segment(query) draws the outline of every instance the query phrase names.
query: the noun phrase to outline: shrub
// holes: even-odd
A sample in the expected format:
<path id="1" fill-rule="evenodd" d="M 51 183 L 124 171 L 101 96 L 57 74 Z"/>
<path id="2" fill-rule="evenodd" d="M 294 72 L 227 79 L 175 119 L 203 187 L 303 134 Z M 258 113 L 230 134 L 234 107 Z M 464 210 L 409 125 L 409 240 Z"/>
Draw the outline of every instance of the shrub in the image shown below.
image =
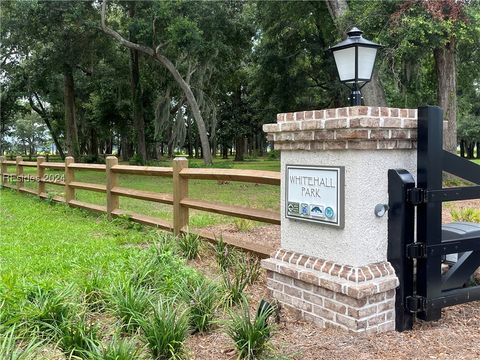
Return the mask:
<path id="1" fill-rule="evenodd" d="M 110 296 L 110 301 L 113 312 L 117 318 L 121 320 L 126 331 L 129 332 L 135 331 L 139 326 L 138 319 L 144 316 L 148 312 L 150 305 L 151 295 L 150 291 L 131 281 L 125 280 L 127 281 L 122 281 L 113 286 Z"/>
<path id="2" fill-rule="evenodd" d="M 181 290 L 180 289 L 179 294 L 189 307 L 190 325 L 193 332 L 206 332 L 211 329 L 211 328 L 214 323 L 215 314 L 218 304 L 218 292 L 219 288 L 217 284 L 202 276 L 190 283 L 185 283 Z"/>
<path id="3" fill-rule="evenodd" d="M 263 306 L 259 307 L 255 319 L 251 319 L 248 303 L 246 301 L 242 303 L 241 311 L 237 314 L 233 313 L 230 314 L 230 321 L 227 326 L 227 335 L 233 340 L 238 353 L 238 358 L 252 360 L 257 358 L 268 349 L 268 342 L 271 336 L 272 330 L 272 325 L 268 323 L 268 318 L 274 313 L 274 307 L 270 306 Z"/>
<path id="4" fill-rule="evenodd" d="M 15 334 L 15 328 L 11 326 L 0 338 L 0 359 L 11 360 L 29 360 L 34 358 L 35 352 L 43 343 L 34 337 L 30 339 L 29 343 L 22 343 L 21 349 L 17 344 L 18 339 Z"/>
<path id="5" fill-rule="evenodd" d="M 451 212 L 452 219 L 455 221 L 473 222 L 480 223 L 480 211 L 479 209 L 471 208 L 463 208 L 459 209 L 452 209 Z"/>
<path id="6" fill-rule="evenodd" d="M 74 319 L 66 319 L 55 326 L 56 333 L 56 337 L 58 340 L 58 347 L 66 354 L 68 358 L 86 358 L 88 354 L 97 351 L 98 346 L 100 343 L 98 336 L 98 328 L 94 325 L 89 325 L 83 317 L 77 317 Z"/>
<path id="7" fill-rule="evenodd" d="M 186 233 L 179 237 L 178 241 L 178 245 L 182 256 L 189 260 L 197 258 L 200 248 L 201 244 L 201 240 L 199 236 L 191 233 Z"/>
<path id="8" fill-rule="evenodd" d="M 249 220 L 240 218 L 236 218 L 235 220 L 234 218 L 234 223 L 237 230 L 238 231 L 242 232 L 246 232 L 252 230 L 254 227 L 254 222 Z"/>
<path id="9" fill-rule="evenodd" d="M 140 325 L 150 351 L 153 356 L 158 359 L 181 359 L 184 354 L 184 343 L 188 334 L 189 326 L 189 318 L 187 310 L 177 304 L 172 300 L 161 299 L 153 308 L 152 315 L 146 319 L 139 319 Z"/>

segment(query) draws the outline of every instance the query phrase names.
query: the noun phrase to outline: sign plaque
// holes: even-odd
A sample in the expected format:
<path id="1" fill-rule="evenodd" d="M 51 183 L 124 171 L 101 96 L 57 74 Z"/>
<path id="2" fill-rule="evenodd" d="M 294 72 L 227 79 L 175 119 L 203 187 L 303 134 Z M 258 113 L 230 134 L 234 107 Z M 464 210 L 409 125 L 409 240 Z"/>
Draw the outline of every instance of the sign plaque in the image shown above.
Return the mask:
<path id="1" fill-rule="evenodd" d="M 340 228 L 344 228 L 344 167 L 313 166 L 286 165 L 286 207 L 285 212 L 287 218 L 304 220 L 334 226 Z"/>

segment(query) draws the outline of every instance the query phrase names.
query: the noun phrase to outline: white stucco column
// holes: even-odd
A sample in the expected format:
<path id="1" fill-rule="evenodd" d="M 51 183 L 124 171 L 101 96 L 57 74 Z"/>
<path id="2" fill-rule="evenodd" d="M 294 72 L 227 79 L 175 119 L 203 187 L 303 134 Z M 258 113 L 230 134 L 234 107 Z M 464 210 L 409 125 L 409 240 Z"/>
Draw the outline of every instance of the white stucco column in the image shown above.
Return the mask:
<path id="1" fill-rule="evenodd" d="M 281 231 L 281 248 L 263 263 L 269 274 L 269 288 L 273 296 L 286 306 L 293 308 L 303 317 L 321 325 L 332 324 L 356 331 L 381 331 L 394 329 L 394 293 L 398 282 L 393 269 L 387 260 L 387 233 L 388 213 L 382 217 L 376 216 L 374 209 L 377 204 L 388 204 L 388 169 L 403 168 L 415 174 L 416 164 L 416 110 L 358 106 L 356 107 L 278 114 L 277 123 L 264 125 L 264 130 L 276 148 L 281 151 L 282 184 L 281 207 L 282 216 Z M 344 226 L 341 227 L 286 217 L 286 165 L 329 167 L 341 167 L 344 171 L 344 201 L 343 208 Z"/>

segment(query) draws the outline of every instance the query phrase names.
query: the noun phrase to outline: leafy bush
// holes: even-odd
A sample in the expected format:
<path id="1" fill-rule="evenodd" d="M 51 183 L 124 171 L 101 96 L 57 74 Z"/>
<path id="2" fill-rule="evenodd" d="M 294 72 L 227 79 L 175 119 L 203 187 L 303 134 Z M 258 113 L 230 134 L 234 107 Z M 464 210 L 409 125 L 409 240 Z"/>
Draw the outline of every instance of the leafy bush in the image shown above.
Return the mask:
<path id="1" fill-rule="evenodd" d="M 178 241 L 178 245 L 181 252 L 182 256 L 189 260 L 197 258 L 200 248 L 201 244 L 201 240 L 199 236 L 191 233 L 186 233 L 179 237 Z"/>
<path id="2" fill-rule="evenodd" d="M 21 347 L 17 346 L 18 339 L 15 334 L 15 328 L 11 326 L 0 338 L 0 359 L 11 360 L 29 360 L 34 358 L 35 351 L 42 345 L 42 342 L 38 340 L 34 337 L 30 339 L 29 343 L 22 343 Z"/>
<path id="3" fill-rule="evenodd" d="M 238 231 L 242 232 L 246 232 L 252 230 L 254 227 L 254 223 L 253 221 L 241 218 L 235 218 L 234 221 L 235 226 Z"/>
<path id="4" fill-rule="evenodd" d="M 124 280 L 113 286 L 110 296 L 110 301 L 113 312 L 122 322 L 126 331 L 129 332 L 135 331 L 139 326 L 138 319 L 142 318 L 148 311 L 150 307 L 151 293 L 148 289 L 146 289 L 139 285 L 128 280 Z"/>
<path id="5" fill-rule="evenodd" d="M 184 343 L 188 334 L 189 328 L 189 318 L 187 309 L 178 305 L 172 300 L 161 299 L 154 307 L 151 316 L 145 319 L 138 319 L 141 328 L 151 354 L 158 359 L 181 359 L 184 354 Z"/>
<path id="6" fill-rule="evenodd" d="M 451 212 L 452 219 L 455 221 L 473 222 L 480 223 L 480 209 L 470 208 L 462 208 L 460 209 L 452 209 Z"/>
<path id="7" fill-rule="evenodd" d="M 190 321 L 190 325 L 193 332 L 206 332 L 211 329 L 211 328 L 214 323 L 215 314 L 219 301 L 218 292 L 219 288 L 217 284 L 202 276 L 190 283 L 185 283 L 179 293 L 180 296 L 189 307 Z"/>
<path id="8" fill-rule="evenodd" d="M 252 360 L 257 358 L 268 349 L 268 342 L 271 336 L 272 330 L 272 325 L 268 323 L 268 319 L 274 312 L 274 307 L 270 306 L 261 306 L 257 312 L 256 318 L 252 320 L 249 309 L 248 303 L 246 301 L 242 303 L 241 311 L 237 314 L 233 313 L 230 314 L 230 321 L 227 326 L 227 335 L 233 340 L 238 353 L 238 358 Z"/>

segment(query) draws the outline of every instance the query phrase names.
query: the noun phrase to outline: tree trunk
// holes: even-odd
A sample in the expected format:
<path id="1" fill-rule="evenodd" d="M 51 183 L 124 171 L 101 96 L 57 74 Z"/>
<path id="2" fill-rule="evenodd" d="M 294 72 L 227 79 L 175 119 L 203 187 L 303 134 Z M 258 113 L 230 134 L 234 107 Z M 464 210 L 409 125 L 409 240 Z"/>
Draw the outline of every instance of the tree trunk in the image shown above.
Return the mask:
<path id="1" fill-rule="evenodd" d="M 245 140 L 244 138 L 240 136 L 241 137 L 236 137 L 235 142 L 235 157 L 234 161 L 244 161 L 245 144 Z"/>
<path id="2" fill-rule="evenodd" d="M 142 164 L 146 164 L 147 156 L 145 134 L 145 128 L 142 95 L 142 90 L 140 81 L 139 58 L 139 50 L 130 48 L 130 64 L 131 86 L 131 91 L 133 112 L 136 140 L 137 155 L 139 156 Z M 135 16 L 135 2 L 129 2 L 129 16 L 132 20 Z M 130 40 L 135 42 L 136 38 L 134 33 L 130 30 Z"/>
<path id="3" fill-rule="evenodd" d="M 72 67 L 68 64 L 64 64 L 64 97 L 65 119 L 66 146 L 68 155 L 76 157 L 80 155 L 76 120 L 75 101 L 75 95 L 74 84 L 73 71 Z"/>
<path id="4" fill-rule="evenodd" d="M 456 118 L 457 102 L 456 61 L 456 47 L 455 38 L 451 37 L 446 45 L 434 50 L 435 65 L 437 76 L 437 99 L 439 106 L 444 110 L 444 120 L 447 121 L 447 128 L 444 132 L 443 141 L 443 148 L 449 152 L 456 153 L 457 145 L 457 129 Z"/>
<path id="5" fill-rule="evenodd" d="M 362 89 L 362 93 L 364 100 L 365 105 L 370 106 L 387 106 L 385 94 L 383 87 L 380 82 L 378 76 L 377 71 L 374 71 L 371 81 Z M 347 0 L 327 0 L 326 3 L 328 10 L 337 29 L 343 36 L 344 29 L 341 23 L 341 18 L 345 15 L 348 10 L 348 5 Z"/>

